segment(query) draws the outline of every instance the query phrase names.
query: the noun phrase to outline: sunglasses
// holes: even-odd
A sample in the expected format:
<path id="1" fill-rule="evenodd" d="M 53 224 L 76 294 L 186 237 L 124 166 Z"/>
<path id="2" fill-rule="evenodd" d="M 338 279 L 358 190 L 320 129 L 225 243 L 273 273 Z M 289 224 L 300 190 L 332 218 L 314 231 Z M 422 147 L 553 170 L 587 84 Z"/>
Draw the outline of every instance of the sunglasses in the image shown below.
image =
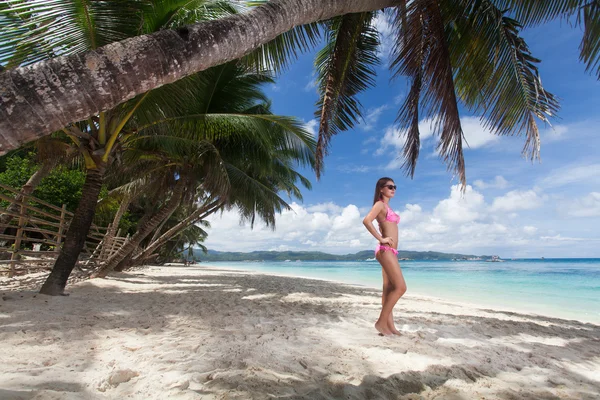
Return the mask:
<path id="1" fill-rule="evenodd" d="M 397 188 L 397 186 L 395 185 L 384 185 L 384 187 L 386 187 L 390 190 L 396 190 Z"/>

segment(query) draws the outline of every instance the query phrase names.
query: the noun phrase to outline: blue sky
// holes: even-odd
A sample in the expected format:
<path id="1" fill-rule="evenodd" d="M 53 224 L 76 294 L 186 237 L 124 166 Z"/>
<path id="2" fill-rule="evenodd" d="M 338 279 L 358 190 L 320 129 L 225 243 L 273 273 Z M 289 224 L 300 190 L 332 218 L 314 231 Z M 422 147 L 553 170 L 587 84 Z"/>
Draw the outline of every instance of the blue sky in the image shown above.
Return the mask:
<path id="1" fill-rule="evenodd" d="M 325 173 L 319 182 L 309 170 L 305 174 L 313 182 L 313 190 L 304 192 L 304 200 L 292 202 L 292 210 L 279 215 L 275 232 L 259 224 L 253 229 L 240 223 L 235 210 L 211 218 L 212 227 L 206 245 L 211 249 L 227 251 L 278 250 L 310 250 L 341 254 L 374 248 L 375 241 L 362 225 L 362 219 L 371 207 L 375 181 L 382 176 L 391 176 L 400 188 L 390 205 L 401 215 L 399 248 L 406 250 L 427 250 L 473 254 L 498 254 L 503 257 L 600 257 L 600 140 L 598 125 L 600 121 L 600 82 L 587 72 L 577 56 L 582 31 L 558 21 L 522 32 L 535 57 L 541 58 L 540 72 L 545 88 L 561 99 L 561 111 L 550 127 L 540 123 L 542 138 L 541 163 L 528 161 L 521 157 L 524 137 L 496 137 L 481 127 L 478 117 L 462 110 L 463 128 L 470 147 L 465 149 L 468 186 L 465 196 L 460 193 L 457 180 L 446 170 L 446 166 L 434 153 L 435 143 L 426 120 L 422 122 L 422 148 L 414 179 L 408 179 L 398 167 L 403 140 L 394 122 L 399 105 L 409 89 L 404 79 L 390 81 L 385 51 L 382 64 L 378 69 L 377 85 L 360 96 L 365 112 L 365 121 L 351 130 L 334 137 L 325 164 Z M 317 127 L 314 114 L 317 97 L 313 71 L 314 52 L 302 56 L 267 89 L 276 113 L 301 118 L 311 130 Z M 381 33 L 388 30 L 384 18 L 376 21 Z M 389 48 L 389 38 L 383 35 L 384 48 Z"/>

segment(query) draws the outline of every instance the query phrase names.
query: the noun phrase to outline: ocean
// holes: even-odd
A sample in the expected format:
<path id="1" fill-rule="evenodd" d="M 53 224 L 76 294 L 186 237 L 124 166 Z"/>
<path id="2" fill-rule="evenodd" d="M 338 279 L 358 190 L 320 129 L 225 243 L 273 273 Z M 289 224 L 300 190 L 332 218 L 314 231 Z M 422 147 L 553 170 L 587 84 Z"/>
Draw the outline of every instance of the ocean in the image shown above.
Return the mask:
<path id="1" fill-rule="evenodd" d="M 600 259 L 521 259 L 502 262 L 468 261 L 400 261 L 408 289 L 408 294 L 422 295 L 455 302 L 468 303 L 484 308 L 491 307 L 508 311 L 524 312 L 595 323 L 600 323 Z M 381 288 L 381 268 L 377 261 L 347 262 L 312 261 L 290 261 L 286 262 L 207 262 L 212 266 L 254 271 L 272 274 L 322 279 L 377 288 Z"/>

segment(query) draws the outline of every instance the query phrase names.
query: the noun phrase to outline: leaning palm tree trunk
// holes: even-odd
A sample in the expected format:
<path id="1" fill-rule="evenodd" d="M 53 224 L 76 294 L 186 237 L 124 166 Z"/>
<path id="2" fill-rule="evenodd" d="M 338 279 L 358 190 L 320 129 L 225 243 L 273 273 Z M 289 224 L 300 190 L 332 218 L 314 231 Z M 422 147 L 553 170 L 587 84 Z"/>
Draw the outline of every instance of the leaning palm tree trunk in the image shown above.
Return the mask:
<path id="1" fill-rule="evenodd" d="M 39 169 L 32 175 L 22 188 L 20 192 L 6 210 L 6 213 L 0 215 L 0 225 L 3 226 L 8 225 L 12 220 L 14 214 L 18 214 L 20 207 L 19 202 L 24 201 L 25 197 L 33 192 L 37 187 L 43 178 L 49 175 L 56 165 L 56 162 L 49 162 L 47 163 L 43 163 Z M 0 233 L 4 233 L 5 228 L 1 228 Z"/>
<path id="2" fill-rule="evenodd" d="M 114 43 L 84 53 L 55 58 L 36 63 L 35 68 L 19 67 L 0 72 L 0 86 L 3 90 L 0 100 L 0 155 L 23 144 L 65 127 L 65 123 L 83 120 L 103 110 L 108 110 L 140 94 L 203 70 L 242 57 L 254 49 L 272 40 L 293 27 L 350 13 L 376 10 L 397 5 L 397 0 L 328 0 L 325 5 L 321 0 L 274 0 L 247 13 L 180 28 L 176 31 L 167 29 Z M 86 91 L 81 90 L 81 82 L 87 82 Z"/>
<path id="3" fill-rule="evenodd" d="M 94 217 L 99 194 L 102 186 L 105 168 L 103 166 L 97 169 L 87 169 L 86 178 L 82 191 L 82 196 L 68 229 L 65 240 L 58 257 L 50 274 L 40 290 L 40 293 L 50 295 L 62 295 L 69 276 L 72 271 L 85 244 L 85 241 Z"/>
<path id="4" fill-rule="evenodd" d="M 93 275 L 95 277 L 104 277 L 109 273 L 124 259 L 133 251 L 137 248 L 141 241 L 147 237 L 164 219 L 168 215 L 170 214 L 178 207 L 182 197 L 184 188 L 184 184 L 180 179 L 175 186 L 171 197 L 165 206 L 161 208 L 158 212 L 138 228 L 137 232 L 122 246 L 116 254 L 112 256 L 104 266 Z"/>
<path id="5" fill-rule="evenodd" d="M 150 243 L 154 242 L 160 235 L 160 231 L 161 233 L 162 229 L 171 216 L 172 214 L 175 210 L 173 210 L 173 212 L 165 217 L 165 218 L 161 223 L 156 229 L 154 233 L 154 234 L 150 240 Z"/>
<path id="6" fill-rule="evenodd" d="M 223 205 L 219 199 L 195 211 L 182 221 L 170 229 L 161 236 L 147 246 L 142 253 L 132 258 L 130 266 L 135 266 L 140 264 L 148 258 L 155 250 L 180 233 L 192 224 L 218 210 Z"/>

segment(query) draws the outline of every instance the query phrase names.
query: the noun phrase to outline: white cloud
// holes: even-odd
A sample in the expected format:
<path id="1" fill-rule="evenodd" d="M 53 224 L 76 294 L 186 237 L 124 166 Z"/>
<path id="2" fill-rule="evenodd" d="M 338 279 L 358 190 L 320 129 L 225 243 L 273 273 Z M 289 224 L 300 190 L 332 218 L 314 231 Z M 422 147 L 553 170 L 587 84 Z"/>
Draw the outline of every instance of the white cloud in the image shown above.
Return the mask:
<path id="1" fill-rule="evenodd" d="M 544 236 L 540 237 L 541 240 L 548 241 L 569 242 L 583 242 L 596 241 L 600 241 L 600 238 L 592 238 L 570 237 L 565 237 L 559 234 L 558 235 L 550 236 Z"/>
<path id="2" fill-rule="evenodd" d="M 459 185 L 453 185 L 451 189 L 451 194 L 449 198 L 441 201 L 434 209 L 433 214 L 441 219 L 450 223 L 463 223 L 473 221 L 479 219 L 485 209 L 485 204 L 483 195 L 475 191 L 469 184 L 463 195 Z"/>
<path id="3" fill-rule="evenodd" d="M 552 142 L 566 139 L 568 135 L 569 131 L 569 127 L 565 125 L 556 125 L 545 130 L 541 132 L 540 131 L 540 135 L 542 142 Z"/>
<path id="4" fill-rule="evenodd" d="M 572 165 L 562 168 L 553 170 L 548 176 L 540 181 L 539 185 L 545 188 L 555 188 L 571 184 L 584 183 L 588 185 L 595 184 L 600 184 L 600 164 L 596 163 L 597 164 L 584 164 Z"/>
<path id="5" fill-rule="evenodd" d="M 304 127 L 312 136 L 316 138 L 317 136 L 317 132 L 318 122 L 316 119 L 312 119 L 305 123 Z"/>
<path id="6" fill-rule="evenodd" d="M 374 129 L 376 124 L 382 113 L 391 107 L 388 105 L 382 105 L 382 106 L 370 109 L 367 112 L 364 123 L 359 124 L 363 130 L 368 131 Z"/>
<path id="7" fill-rule="evenodd" d="M 498 136 L 493 134 L 490 130 L 484 127 L 478 117 L 461 117 L 461 123 L 466 141 L 469 147 L 465 146 L 466 149 L 475 149 L 483 147 L 498 140 Z"/>
<path id="8" fill-rule="evenodd" d="M 507 180 L 501 176 L 496 176 L 493 181 L 489 182 L 485 182 L 481 180 L 477 180 L 473 183 L 475 187 L 482 190 L 485 189 L 504 189 L 508 187 L 509 185 Z"/>
<path id="9" fill-rule="evenodd" d="M 307 92 L 308 92 L 317 88 L 317 77 L 316 73 L 313 72 L 308 79 L 308 81 L 303 90 Z"/>
<path id="10" fill-rule="evenodd" d="M 596 217 L 600 216 L 600 192 L 592 192 L 583 198 L 575 199 L 569 202 L 569 205 L 567 210 L 567 214 L 572 217 Z"/>
<path id="11" fill-rule="evenodd" d="M 507 212 L 512 211 L 534 209 L 540 207 L 543 203 L 544 199 L 538 195 L 535 191 L 531 190 L 525 191 L 514 190 L 509 192 L 503 196 L 497 197 L 494 200 L 491 209 L 493 211 L 503 211 Z"/>
<path id="12" fill-rule="evenodd" d="M 374 27 L 375 27 L 379 34 L 380 42 L 379 53 L 380 57 L 384 60 L 384 66 L 388 64 L 390 53 L 394 45 L 395 36 L 393 34 L 392 26 L 390 22 L 390 15 L 383 12 L 379 12 L 373 22 Z"/>
<path id="13" fill-rule="evenodd" d="M 363 165 L 341 165 L 336 168 L 336 170 L 345 173 L 365 173 L 370 171 L 374 169 L 374 167 Z"/>
<path id="14" fill-rule="evenodd" d="M 469 186 L 463 195 L 458 185 L 454 185 L 447 197 L 428 210 L 417 204 L 407 204 L 394 210 L 401 216 L 399 228 L 400 249 L 417 250 L 454 251 L 466 254 L 496 254 L 498 247 L 530 250 L 532 245 L 537 243 L 538 229 L 530 223 L 522 224 L 520 219 L 507 219 L 505 211 L 498 205 L 496 210 L 486 202 L 483 195 Z M 226 251 L 248 251 L 272 249 L 282 249 L 316 251 L 324 251 L 332 253 L 347 253 L 374 248 L 376 242 L 361 223 L 368 210 L 352 204 L 342 205 L 329 202 L 308 206 L 292 203 L 292 210 L 286 211 L 277 216 L 277 230 L 273 231 L 258 222 L 253 231 L 246 225 L 239 225 L 237 214 L 233 211 L 208 218 L 212 224 L 206 244 L 208 248 Z M 516 198 L 515 192 L 511 192 L 504 198 Z M 542 236 L 549 237 L 549 232 L 541 231 Z M 519 192 L 527 197 L 529 192 Z"/>
<path id="15" fill-rule="evenodd" d="M 464 145 L 464 149 L 475 149 L 483 147 L 498 140 L 498 136 L 494 135 L 487 129 L 482 126 L 478 117 L 462 117 L 461 122 L 465 139 L 469 146 Z M 403 150 L 406 140 L 406 136 L 407 130 L 397 128 L 393 126 L 389 126 L 385 131 L 384 135 L 376 152 L 378 156 L 384 154 L 389 147 L 393 147 L 397 150 L 396 154 Z M 436 122 L 435 118 L 422 119 L 419 123 L 419 130 L 421 143 L 421 147 L 434 135 Z M 396 157 L 387 164 L 387 168 L 397 168 L 403 162 Z M 435 150 L 433 155 L 437 155 L 437 150 Z"/>

